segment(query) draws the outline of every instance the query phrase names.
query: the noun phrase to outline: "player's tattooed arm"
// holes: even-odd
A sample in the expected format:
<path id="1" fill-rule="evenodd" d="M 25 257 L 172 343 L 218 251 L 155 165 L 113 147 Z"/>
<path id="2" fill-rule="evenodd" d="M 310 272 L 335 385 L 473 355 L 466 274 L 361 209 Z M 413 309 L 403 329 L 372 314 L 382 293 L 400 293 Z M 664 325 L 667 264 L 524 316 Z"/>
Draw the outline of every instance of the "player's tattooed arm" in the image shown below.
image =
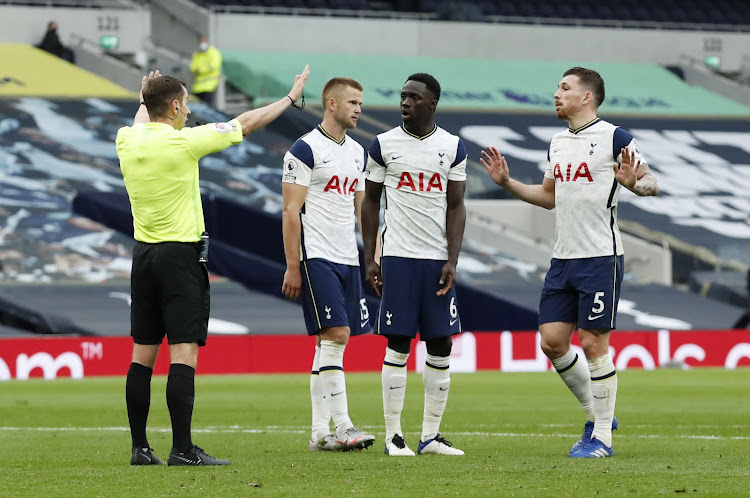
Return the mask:
<path id="1" fill-rule="evenodd" d="M 615 174 L 618 182 L 639 196 L 654 196 L 658 194 L 658 184 L 655 177 L 646 163 L 642 163 L 636 158 L 635 151 L 626 147 L 622 149 L 621 164 L 614 163 Z"/>
<path id="2" fill-rule="evenodd" d="M 653 173 L 649 170 L 644 173 L 640 176 L 631 190 L 636 194 L 640 196 L 656 196 L 659 191 L 658 183 Z M 648 169 L 648 166 L 644 167 Z"/>

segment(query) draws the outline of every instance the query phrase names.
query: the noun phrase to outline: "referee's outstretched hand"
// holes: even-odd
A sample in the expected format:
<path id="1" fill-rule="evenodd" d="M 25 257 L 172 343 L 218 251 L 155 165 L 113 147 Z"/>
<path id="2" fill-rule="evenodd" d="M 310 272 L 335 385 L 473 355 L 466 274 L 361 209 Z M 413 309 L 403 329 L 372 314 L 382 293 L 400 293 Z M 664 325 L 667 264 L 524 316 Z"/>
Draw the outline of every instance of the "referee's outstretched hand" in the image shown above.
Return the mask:
<path id="1" fill-rule="evenodd" d="M 306 65 L 304 69 L 300 75 L 296 75 L 294 84 L 288 95 L 295 103 L 301 96 L 305 85 L 307 81 L 310 74 L 309 65 Z"/>

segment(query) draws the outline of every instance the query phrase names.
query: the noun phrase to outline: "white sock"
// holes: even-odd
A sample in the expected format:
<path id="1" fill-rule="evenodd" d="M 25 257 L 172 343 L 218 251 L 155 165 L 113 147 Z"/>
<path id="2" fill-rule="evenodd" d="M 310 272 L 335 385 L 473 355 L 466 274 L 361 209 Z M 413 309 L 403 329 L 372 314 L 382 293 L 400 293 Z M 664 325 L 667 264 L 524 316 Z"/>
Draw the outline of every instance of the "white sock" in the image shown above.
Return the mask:
<path id="1" fill-rule="evenodd" d="M 608 353 L 598 358 L 589 361 L 589 368 L 591 376 L 591 386 L 595 416 L 595 423 L 592 438 L 595 437 L 601 441 L 607 446 L 612 447 L 612 432 L 611 428 L 614 415 L 618 382 L 615 368 L 611 357 Z"/>
<path id="2" fill-rule="evenodd" d="M 320 379 L 319 372 L 320 347 L 316 345 L 310 380 L 310 389 L 312 409 L 312 439 L 316 441 L 330 432 L 330 421 L 331 415 L 329 410 L 322 383 Z"/>
<path id="3" fill-rule="evenodd" d="M 591 387 L 591 375 L 587 365 L 575 352 L 571 347 L 562 357 L 550 361 L 555 369 L 569 389 L 573 393 L 580 403 L 586 415 L 588 421 L 594 421 L 595 417 Z"/>
<path id="4" fill-rule="evenodd" d="M 423 376 L 425 392 L 423 421 L 421 441 L 425 442 L 436 437 L 439 432 L 439 428 L 448 397 L 450 384 L 450 357 L 443 357 L 427 354 Z"/>
<path id="5" fill-rule="evenodd" d="M 337 435 L 341 437 L 344 431 L 353 426 L 348 414 L 348 410 L 345 378 L 343 368 L 343 358 L 346 345 L 327 340 L 321 340 L 319 374 L 326 398 L 328 407 L 335 426 Z"/>
<path id="6" fill-rule="evenodd" d="M 396 434 L 403 435 L 401 427 L 401 414 L 403 410 L 405 396 L 407 375 L 406 363 L 410 353 L 399 353 L 387 347 L 381 375 L 386 436 L 387 441 Z"/>

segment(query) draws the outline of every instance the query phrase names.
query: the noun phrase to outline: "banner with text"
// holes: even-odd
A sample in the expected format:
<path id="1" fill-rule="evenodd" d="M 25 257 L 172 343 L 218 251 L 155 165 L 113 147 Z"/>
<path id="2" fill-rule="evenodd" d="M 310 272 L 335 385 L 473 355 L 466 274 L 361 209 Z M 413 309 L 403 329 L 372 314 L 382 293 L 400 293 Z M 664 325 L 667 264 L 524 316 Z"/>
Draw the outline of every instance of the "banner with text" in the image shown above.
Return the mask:
<path id="1" fill-rule="evenodd" d="M 87 377 L 125 375 L 131 361 L 131 341 L 130 337 L 86 338 L 54 338 L 0 339 L 0 380 L 69 377 L 76 379 Z M 653 369 L 663 367 L 722 367 L 728 369 L 750 366 L 750 330 L 674 332 L 662 330 L 658 331 L 616 332 L 611 337 L 610 350 L 618 370 L 633 368 Z M 207 347 L 202 347 L 199 374 L 215 374 L 309 373 L 315 339 L 296 336 L 249 336 L 211 337 Z M 479 370 L 496 370 L 504 372 L 538 372 L 550 370 L 551 365 L 540 349 L 540 336 L 538 332 L 464 333 L 455 337 L 450 370 L 460 373 L 470 373 Z M 377 372 L 381 369 L 386 341 L 380 336 L 367 335 L 353 339 L 347 346 L 345 369 L 350 372 Z M 415 352 L 408 360 L 407 369 L 418 372 L 422 370 L 426 354 L 424 343 L 419 342 Z M 160 356 L 155 369 L 157 375 L 167 375 L 169 364 L 165 350 Z M 579 355 L 583 356 L 576 338 L 573 344 Z M 269 350 L 279 354 L 268 355 Z"/>
<path id="2" fill-rule="evenodd" d="M 259 101 L 283 98 L 288 91 L 289 75 L 297 74 L 308 63 L 314 72 L 305 89 L 310 101 L 317 101 L 326 80 L 343 75 L 356 79 L 363 85 L 365 109 L 375 106 L 398 107 L 402 85 L 408 76 L 418 72 L 428 72 L 438 79 L 442 88 L 439 110 L 448 108 L 554 112 L 553 95 L 564 71 L 581 63 L 570 61 L 494 60 L 481 59 L 413 56 L 391 56 L 364 54 L 343 54 L 279 53 L 231 50 L 223 52 L 223 69 L 228 82 Z M 750 108 L 702 88 L 688 84 L 666 69 L 655 64 L 615 63 L 593 63 L 588 66 L 600 72 L 606 83 L 606 99 L 600 111 L 607 113 L 651 115 L 750 116 Z"/>

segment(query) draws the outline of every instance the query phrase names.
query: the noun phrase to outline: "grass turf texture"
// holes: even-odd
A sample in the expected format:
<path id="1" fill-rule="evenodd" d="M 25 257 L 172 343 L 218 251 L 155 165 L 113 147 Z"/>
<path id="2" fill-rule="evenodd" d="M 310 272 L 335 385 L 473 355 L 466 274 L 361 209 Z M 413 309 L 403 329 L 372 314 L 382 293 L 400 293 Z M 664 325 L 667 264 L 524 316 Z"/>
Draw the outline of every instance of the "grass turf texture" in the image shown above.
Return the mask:
<path id="1" fill-rule="evenodd" d="M 309 376 L 302 375 L 232 376 L 199 376 L 196 380 L 197 400 L 193 419 L 194 442 L 216 457 L 231 459 L 229 468 L 130 467 L 130 440 L 124 403 L 124 378 L 91 378 L 80 381 L 13 381 L 0 383 L 0 480 L 4 496 L 105 496 L 186 494 L 197 496 L 335 496 L 344 494 L 417 496 L 432 495 L 525 495 L 532 496 L 700 494 L 739 495 L 749 492 L 750 444 L 750 370 L 700 370 L 621 371 L 617 413 L 621 429 L 614 433 L 614 458 L 585 460 L 567 458 L 568 449 L 580 436 L 584 420 L 576 401 L 554 373 L 513 374 L 494 372 L 453 375 L 450 398 L 441 428 L 442 435 L 467 453 L 462 457 L 421 456 L 396 458 L 383 455 L 384 431 L 379 374 L 347 374 L 350 413 L 355 424 L 376 433 L 377 441 L 370 450 L 352 453 L 310 453 L 306 447 L 309 436 Z M 172 443 L 164 393 L 166 377 L 154 377 L 148 438 L 157 455 L 166 461 Z M 421 425 L 423 392 L 420 375 L 409 373 L 403 420 L 406 440 L 416 452 Z"/>

